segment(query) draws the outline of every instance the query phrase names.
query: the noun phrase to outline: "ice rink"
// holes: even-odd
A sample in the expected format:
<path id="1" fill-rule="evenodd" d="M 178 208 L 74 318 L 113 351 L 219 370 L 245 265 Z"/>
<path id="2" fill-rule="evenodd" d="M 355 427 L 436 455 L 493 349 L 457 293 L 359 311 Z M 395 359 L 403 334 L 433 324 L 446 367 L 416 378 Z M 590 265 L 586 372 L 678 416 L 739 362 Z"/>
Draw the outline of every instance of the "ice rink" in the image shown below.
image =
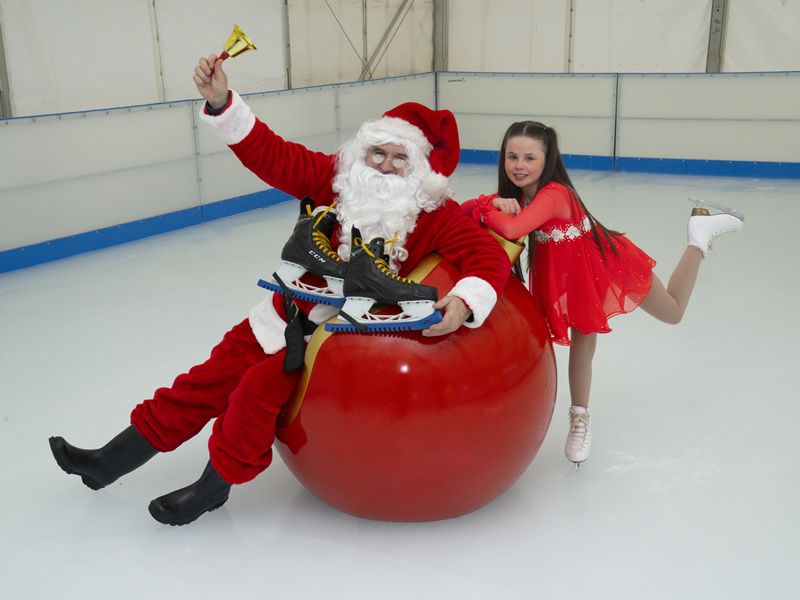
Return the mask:
<path id="1" fill-rule="evenodd" d="M 160 456 L 98 493 L 57 468 L 46 439 L 56 434 L 83 448 L 101 445 L 127 425 L 130 408 L 192 365 L 205 360 L 213 344 L 263 296 L 255 281 L 273 271 L 298 209 L 289 203 L 0 276 L 0 382 L 0 453 L 3 463 L 0 513 L 0 597 L 8 599 L 178 598 L 461 599 L 544 599 L 800 598 L 796 576 L 800 531 L 800 471 L 795 465 L 800 407 L 792 373 L 798 368 L 800 319 L 793 311 L 800 297 L 800 249 L 793 244 L 800 211 L 800 181 L 573 171 L 574 182 L 590 210 L 606 225 L 622 231 L 658 261 L 656 272 L 665 282 L 683 250 L 690 195 L 735 206 L 747 215 L 744 232 L 721 237 L 703 266 L 685 319 L 678 327 L 658 323 L 642 311 L 612 319 L 613 333 L 599 337 L 592 394 L 593 446 L 591 458 L 577 473 L 562 453 L 567 424 L 566 349 L 558 347 L 559 395 L 549 432 L 534 462 L 511 489 L 478 512 L 443 522 L 400 524 L 362 520 L 333 510 L 301 487 L 276 454 L 273 466 L 250 484 L 234 487 L 227 505 L 182 528 L 155 523 L 146 510 L 151 499 L 195 481 L 206 462 L 208 429 L 173 453 Z M 496 167 L 464 164 L 453 179 L 457 199 L 464 200 L 495 188 Z"/>

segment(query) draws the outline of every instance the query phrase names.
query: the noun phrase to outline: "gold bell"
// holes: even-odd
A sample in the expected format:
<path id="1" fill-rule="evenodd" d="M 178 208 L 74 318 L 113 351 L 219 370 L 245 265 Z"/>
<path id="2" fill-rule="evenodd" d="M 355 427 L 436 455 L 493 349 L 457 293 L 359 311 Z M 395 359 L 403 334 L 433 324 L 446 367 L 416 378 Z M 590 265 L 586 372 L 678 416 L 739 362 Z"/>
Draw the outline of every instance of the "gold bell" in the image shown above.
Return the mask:
<path id="1" fill-rule="evenodd" d="M 227 59 L 229 57 L 234 57 L 248 50 L 256 50 L 256 47 L 246 34 L 241 29 L 238 24 L 234 24 L 234 28 L 232 33 L 224 45 L 224 49 L 219 58 L 223 60 Z"/>

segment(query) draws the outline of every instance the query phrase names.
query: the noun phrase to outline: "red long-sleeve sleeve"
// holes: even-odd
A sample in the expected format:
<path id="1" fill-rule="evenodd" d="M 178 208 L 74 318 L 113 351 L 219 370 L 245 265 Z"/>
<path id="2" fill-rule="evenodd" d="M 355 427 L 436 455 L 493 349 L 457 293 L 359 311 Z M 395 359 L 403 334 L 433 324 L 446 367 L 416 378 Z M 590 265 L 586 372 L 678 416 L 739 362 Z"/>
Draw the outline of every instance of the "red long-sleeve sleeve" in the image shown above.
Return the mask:
<path id="1" fill-rule="evenodd" d="M 256 119 L 254 127 L 244 139 L 230 147 L 243 164 L 266 183 L 297 198 L 310 197 L 318 204 L 328 204 L 334 195 L 330 185 L 335 173 L 335 156 L 310 150 L 303 145 L 285 140 L 275 133 L 262 120 Z"/>
<path id="2" fill-rule="evenodd" d="M 525 207 L 518 215 L 514 216 L 504 214 L 490 205 L 483 215 L 483 219 L 487 226 L 506 239 L 517 239 L 539 228 L 548 221 L 555 218 L 570 218 L 570 203 L 568 190 L 563 186 L 551 183 L 546 185 L 537 193 L 532 202 Z"/>

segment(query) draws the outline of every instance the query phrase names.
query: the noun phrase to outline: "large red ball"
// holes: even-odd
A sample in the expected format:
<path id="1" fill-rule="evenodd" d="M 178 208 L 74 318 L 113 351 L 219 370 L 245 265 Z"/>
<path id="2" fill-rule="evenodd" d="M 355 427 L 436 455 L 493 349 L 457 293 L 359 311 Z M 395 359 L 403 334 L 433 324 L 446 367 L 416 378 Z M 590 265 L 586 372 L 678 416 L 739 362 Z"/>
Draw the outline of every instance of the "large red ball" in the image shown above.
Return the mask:
<path id="1" fill-rule="evenodd" d="M 306 368 L 294 399 L 287 404 L 278 425 L 278 451 L 289 468 L 308 490 L 337 509 L 361 517 L 392 521 L 424 521 L 456 517 L 484 506 L 512 485 L 531 463 L 543 440 L 554 410 L 556 387 L 555 363 L 544 317 L 524 286 L 513 276 L 485 325 L 475 329 L 464 328 L 444 337 L 426 338 L 417 333 L 387 334 L 331 334 L 318 327 L 306 352 Z M 441 260 L 422 281 L 446 293 L 456 281 L 455 268 Z"/>

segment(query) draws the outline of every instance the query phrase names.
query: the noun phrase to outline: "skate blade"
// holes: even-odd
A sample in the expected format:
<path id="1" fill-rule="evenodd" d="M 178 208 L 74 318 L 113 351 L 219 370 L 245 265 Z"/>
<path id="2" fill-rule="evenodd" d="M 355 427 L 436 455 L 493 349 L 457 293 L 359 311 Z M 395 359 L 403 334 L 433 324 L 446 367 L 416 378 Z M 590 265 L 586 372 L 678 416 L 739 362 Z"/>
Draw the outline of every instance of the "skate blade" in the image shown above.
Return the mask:
<path id="1" fill-rule="evenodd" d="M 391 332 L 412 331 L 423 330 L 441 321 L 443 317 L 439 310 L 435 310 L 433 313 L 421 319 L 400 321 L 384 321 L 386 322 L 375 321 L 359 322 L 359 327 L 349 323 L 325 323 L 325 330 L 329 332 L 348 333 L 370 333 Z"/>
<path id="2" fill-rule="evenodd" d="M 289 285 L 293 296 L 301 300 L 317 303 L 326 304 L 339 307 L 343 306 L 346 298 L 329 295 L 314 294 L 308 291 L 299 290 Z M 273 292 L 284 295 L 283 289 L 276 283 L 259 279 L 258 286 Z"/>
<path id="3" fill-rule="evenodd" d="M 710 201 L 690 197 L 688 200 L 698 208 L 706 208 L 710 207 L 720 211 L 725 214 L 728 214 L 735 217 L 741 221 L 746 220 L 742 212 L 730 207 Z"/>

